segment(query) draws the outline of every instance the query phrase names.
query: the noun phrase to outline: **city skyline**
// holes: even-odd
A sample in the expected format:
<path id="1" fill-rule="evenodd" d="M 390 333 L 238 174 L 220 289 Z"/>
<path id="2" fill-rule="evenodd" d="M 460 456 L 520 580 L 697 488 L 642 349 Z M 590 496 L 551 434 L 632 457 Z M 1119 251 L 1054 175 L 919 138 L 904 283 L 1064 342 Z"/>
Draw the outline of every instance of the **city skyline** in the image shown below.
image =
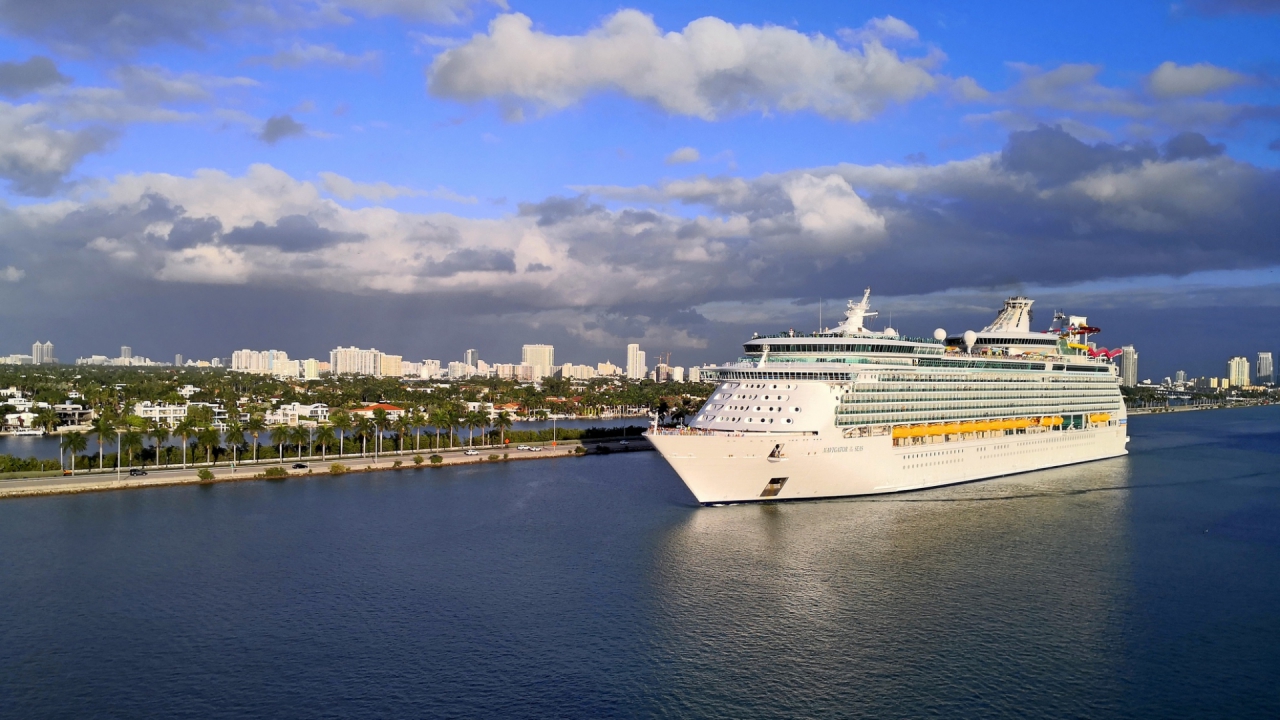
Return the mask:
<path id="1" fill-rule="evenodd" d="M 141 357 L 215 357 L 230 347 L 290 347 L 315 358 L 341 342 L 369 348 L 399 337 L 404 356 L 458 356 L 467 349 L 504 354 L 524 343 L 550 343 L 572 357 L 592 357 L 635 342 L 694 364 L 732 359 L 750 333 L 814 329 L 870 284 L 882 317 L 911 334 L 978 328 L 1009 294 L 1034 297 L 1043 327 L 1054 308 L 1091 317 L 1107 346 L 1135 345 L 1152 375 L 1218 372 L 1219 354 L 1243 355 L 1280 333 L 1276 189 L 1280 184 L 1280 91 L 1270 69 L 1280 18 L 1272 3 L 1213 0 L 1171 3 L 1036 5 L 913 3 L 646 3 L 310 0 L 69 0 L 52 6 L 0 7 L 0 337 L 51 339 L 67 359 L 129 342 Z"/>

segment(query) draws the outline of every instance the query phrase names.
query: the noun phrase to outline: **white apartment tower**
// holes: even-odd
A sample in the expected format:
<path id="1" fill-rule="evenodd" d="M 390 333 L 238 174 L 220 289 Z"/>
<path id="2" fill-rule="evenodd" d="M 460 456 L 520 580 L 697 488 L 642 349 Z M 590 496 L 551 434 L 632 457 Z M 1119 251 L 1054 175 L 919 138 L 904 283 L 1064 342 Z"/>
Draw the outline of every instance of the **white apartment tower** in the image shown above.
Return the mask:
<path id="1" fill-rule="evenodd" d="M 32 356 L 34 364 L 48 364 L 55 362 L 54 351 L 54 347 L 51 341 L 42 343 L 38 341 L 32 345 Z"/>
<path id="2" fill-rule="evenodd" d="M 1250 365 L 1247 357 L 1241 356 L 1236 356 L 1229 360 L 1227 366 L 1227 376 L 1231 387 L 1241 387 L 1250 385 Z"/>
<path id="3" fill-rule="evenodd" d="M 465 352 L 463 362 L 466 364 L 478 368 L 480 359 L 479 357 L 478 350 L 474 349 L 469 349 Z"/>
<path id="4" fill-rule="evenodd" d="M 1274 383 L 1275 379 L 1272 352 L 1258 352 L 1256 364 L 1256 379 L 1259 384 L 1265 384 Z"/>
<path id="5" fill-rule="evenodd" d="M 1122 353 L 1120 359 L 1120 385 L 1130 387 L 1136 386 L 1138 382 L 1138 353 L 1133 345 L 1125 345 L 1122 349 Z"/>
<path id="6" fill-rule="evenodd" d="M 375 349 L 362 349 L 354 347 L 338 347 L 330 352 L 330 373 L 335 374 L 377 375 L 381 369 L 381 353 Z"/>
<path id="7" fill-rule="evenodd" d="M 626 373 L 628 378 L 633 379 L 643 379 L 647 374 L 645 351 L 640 350 L 639 344 L 629 344 L 627 347 L 627 358 Z"/>
<path id="8" fill-rule="evenodd" d="M 554 350 L 552 345 L 536 344 L 522 346 L 521 365 L 532 366 L 534 377 L 537 381 L 551 374 L 554 369 Z"/>

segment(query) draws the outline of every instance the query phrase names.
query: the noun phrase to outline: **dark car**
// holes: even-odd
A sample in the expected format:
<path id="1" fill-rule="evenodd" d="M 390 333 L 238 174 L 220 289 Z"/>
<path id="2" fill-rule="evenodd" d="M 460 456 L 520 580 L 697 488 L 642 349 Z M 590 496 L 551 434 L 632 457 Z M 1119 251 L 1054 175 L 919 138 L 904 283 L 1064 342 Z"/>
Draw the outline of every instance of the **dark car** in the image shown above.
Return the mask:
<path id="1" fill-rule="evenodd" d="M 306 469 L 307 465 L 299 462 L 292 465 L 292 469 Z"/>
<path id="2" fill-rule="evenodd" d="M 144 469 L 136 468 L 132 468 L 128 471 L 130 476 L 145 476 L 148 474 Z"/>

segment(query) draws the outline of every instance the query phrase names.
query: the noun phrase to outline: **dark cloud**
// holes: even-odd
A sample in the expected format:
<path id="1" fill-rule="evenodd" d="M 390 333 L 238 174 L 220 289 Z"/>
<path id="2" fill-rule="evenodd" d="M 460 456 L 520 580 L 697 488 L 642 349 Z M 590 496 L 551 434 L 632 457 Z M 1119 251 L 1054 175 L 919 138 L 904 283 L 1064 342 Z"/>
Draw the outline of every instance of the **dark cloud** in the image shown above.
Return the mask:
<path id="1" fill-rule="evenodd" d="M 197 218 L 179 217 L 173 222 L 173 226 L 167 237 L 168 245 L 173 249 L 181 249 L 212 242 L 221 231 L 223 227 L 221 221 L 214 217 Z"/>
<path id="2" fill-rule="evenodd" d="M 1144 160 L 1155 160 L 1159 156 L 1154 146 L 1145 143 L 1131 146 L 1116 146 L 1105 143 L 1089 145 L 1079 140 L 1058 126 L 1040 125 L 1036 130 L 1012 132 L 1000 158 L 1004 166 L 1013 172 L 1026 172 L 1035 176 L 1042 185 L 1051 186 L 1063 184 L 1104 167 L 1123 167 L 1141 164 Z"/>
<path id="3" fill-rule="evenodd" d="M 534 262 L 527 265 L 524 272 L 547 272 L 552 270 L 552 267 L 542 263 Z"/>
<path id="4" fill-rule="evenodd" d="M 224 28 L 227 13 L 236 5 L 230 0 L 45 0 L 34 2 L 27 0 L 1 0 L 0 5 L 0 24 L 9 34 L 67 46 L 76 46 L 118 53 L 128 53 L 139 47 L 169 42 L 199 47 L 203 34 Z"/>
<path id="5" fill-rule="evenodd" d="M 13 99 L 46 87 L 70 83 L 72 79 L 62 74 L 51 59 L 41 56 L 34 56 L 23 62 L 0 62 L 0 94 Z"/>
<path id="6" fill-rule="evenodd" d="M 103 150 L 116 138 L 117 132 L 105 128 L 91 127 L 80 130 L 60 130 L 41 123 L 27 122 L 25 118 L 17 118 L 17 122 L 6 122 L 5 114 L 18 114 L 8 106 L 0 108 L 0 177 L 9 181 L 12 190 L 20 194 L 39 197 L 48 196 L 62 186 L 65 178 L 86 155 Z"/>
<path id="7" fill-rule="evenodd" d="M 1225 145 L 1220 143 L 1216 144 L 1210 143 L 1204 135 L 1194 132 L 1183 132 L 1173 137 L 1163 145 L 1163 153 L 1166 160 L 1193 159 L 1219 156 L 1225 152 Z"/>
<path id="8" fill-rule="evenodd" d="M 523 216 L 538 216 L 538 225 L 545 227 L 555 225 L 569 219 L 601 212 L 605 209 L 602 205 L 591 203 L 587 195 L 583 194 L 572 198 L 560 196 L 553 196 L 539 203 L 518 203 L 519 214 Z"/>
<path id="9" fill-rule="evenodd" d="M 307 126 L 296 121 L 288 114 L 271 116 L 264 124 L 258 136 L 260 140 L 272 145 L 282 139 L 305 134 Z"/>
<path id="10" fill-rule="evenodd" d="M 1280 137 L 1268 144 L 1268 149 L 1275 151 L 1280 151 Z"/>
<path id="11" fill-rule="evenodd" d="M 303 252 L 343 242 L 359 241 L 364 236 L 356 234 L 336 232 L 322 227 L 312 218 L 301 215 L 291 215 L 280 218 L 272 227 L 260 221 L 251 226 L 235 228 L 223 236 L 223 242 L 233 245 L 246 245 L 269 246 L 288 252 Z"/>
<path id="12" fill-rule="evenodd" d="M 464 272 L 498 272 L 515 273 L 514 252 L 509 250 L 487 249 L 472 249 L 468 248 L 451 252 L 442 260 L 429 262 L 424 269 L 424 275 L 428 277 L 449 277 Z"/>

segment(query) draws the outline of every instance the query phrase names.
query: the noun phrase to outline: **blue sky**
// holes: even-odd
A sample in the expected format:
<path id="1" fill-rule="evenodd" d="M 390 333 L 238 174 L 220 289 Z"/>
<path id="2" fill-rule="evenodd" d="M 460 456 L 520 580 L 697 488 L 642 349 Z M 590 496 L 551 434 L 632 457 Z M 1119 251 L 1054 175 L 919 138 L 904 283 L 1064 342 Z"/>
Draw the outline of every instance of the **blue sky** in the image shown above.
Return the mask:
<path id="1" fill-rule="evenodd" d="M 1090 315 L 1110 343 L 1146 346 L 1143 374 L 1218 373 L 1228 354 L 1270 349 L 1277 344 L 1280 178 L 1279 3 L 1264 0 L 1052 4 L 970 3 L 497 3 L 466 0 L 7 0 L 0 7 L 0 288 L 0 352 L 19 352 L 37 338 L 53 340 L 64 360 L 129 344 L 155 357 L 228 355 L 238 347 L 277 347 L 304 358 L 348 342 L 447 361 L 476 346 L 487 360 L 510 361 L 524 342 L 554 341 L 564 361 L 619 360 L 631 340 L 686 364 L 730 358 L 749 331 L 814 325 L 820 298 L 829 310 L 868 284 L 905 332 L 982 324 L 1009 292 L 1035 292 L 1042 305 Z M 1170 342 L 1169 326 L 1196 327 L 1204 343 Z"/>

